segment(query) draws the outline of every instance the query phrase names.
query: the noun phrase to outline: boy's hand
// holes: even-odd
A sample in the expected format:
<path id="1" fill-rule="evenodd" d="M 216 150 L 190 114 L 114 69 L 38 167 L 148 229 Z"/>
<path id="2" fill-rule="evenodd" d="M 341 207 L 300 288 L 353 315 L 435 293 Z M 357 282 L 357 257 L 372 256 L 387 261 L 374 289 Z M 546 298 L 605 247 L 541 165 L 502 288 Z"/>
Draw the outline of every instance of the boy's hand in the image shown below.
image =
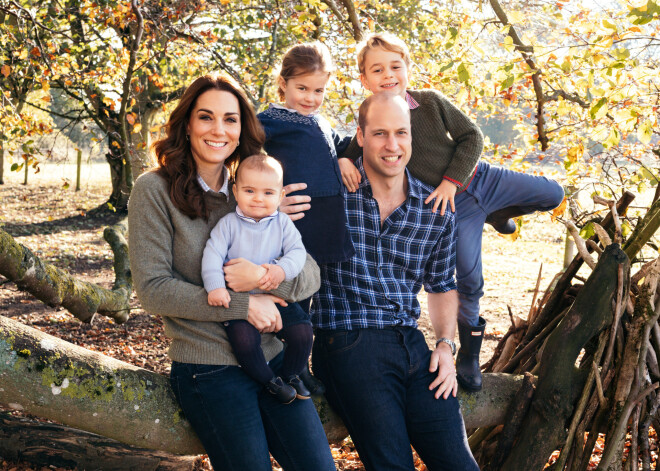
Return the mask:
<path id="1" fill-rule="evenodd" d="M 349 192 L 355 192 L 357 189 L 361 181 L 361 175 L 359 171 L 350 159 L 346 158 L 339 158 L 338 162 L 342 177 L 343 182 Z"/>
<path id="2" fill-rule="evenodd" d="M 435 198 L 436 200 L 432 208 L 432 212 L 436 212 L 439 206 L 441 205 L 440 215 L 444 215 L 448 202 L 452 212 L 455 212 L 455 207 L 454 198 L 457 191 L 457 186 L 450 181 L 445 179 L 425 200 L 425 204 L 429 203 Z"/>
<path id="3" fill-rule="evenodd" d="M 270 291 L 278 288 L 282 281 L 284 281 L 286 275 L 284 271 L 280 266 L 272 264 L 263 264 L 262 267 L 267 269 L 267 273 L 259 281 L 259 288 L 263 290 Z"/>
<path id="4" fill-rule="evenodd" d="M 230 301 L 230 296 L 226 288 L 218 288 L 213 290 L 208 293 L 208 304 L 212 306 L 222 306 L 228 309 Z"/>

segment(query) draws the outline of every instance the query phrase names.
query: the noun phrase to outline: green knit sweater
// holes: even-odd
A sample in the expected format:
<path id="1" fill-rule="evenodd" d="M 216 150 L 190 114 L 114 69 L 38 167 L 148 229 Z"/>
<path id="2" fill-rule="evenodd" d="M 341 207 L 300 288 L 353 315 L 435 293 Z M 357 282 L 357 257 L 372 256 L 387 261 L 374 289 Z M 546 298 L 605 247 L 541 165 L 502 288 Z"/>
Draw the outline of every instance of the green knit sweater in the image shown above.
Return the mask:
<path id="1" fill-rule="evenodd" d="M 221 321 L 248 318 L 248 294 L 231 292 L 230 308 L 209 306 L 201 277 L 201 262 L 203 251 L 211 230 L 222 216 L 234 210 L 236 204 L 231 191 L 229 199 L 223 194 L 210 191 L 205 193 L 206 202 L 210 210 L 209 220 L 191 219 L 179 211 L 171 202 L 165 180 L 154 172 L 148 172 L 137 179 L 131 194 L 128 211 L 130 265 L 136 293 L 144 309 L 162 316 L 166 334 L 172 339 L 168 354 L 172 360 L 185 363 L 223 365 L 237 365 Z M 309 255 L 301 275 L 290 281 L 285 281 L 272 293 L 292 301 L 305 299 L 317 291 L 320 285 L 319 268 Z M 263 334 L 262 349 L 268 361 L 281 351 L 283 344 L 272 334 Z"/>
<path id="2" fill-rule="evenodd" d="M 459 192 L 470 182 L 483 149 L 483 136 L 476 124 L 437 90 L 408 90 L 408 92 L 420 106 L 411 111 L 412 155 L 407 167 L 413 176 L 426 183 L 438 187 L 445 177 L 460 185 Z M 343 156 L 355 161 L 361 155 L 362 151 L 354 137 Z"/>

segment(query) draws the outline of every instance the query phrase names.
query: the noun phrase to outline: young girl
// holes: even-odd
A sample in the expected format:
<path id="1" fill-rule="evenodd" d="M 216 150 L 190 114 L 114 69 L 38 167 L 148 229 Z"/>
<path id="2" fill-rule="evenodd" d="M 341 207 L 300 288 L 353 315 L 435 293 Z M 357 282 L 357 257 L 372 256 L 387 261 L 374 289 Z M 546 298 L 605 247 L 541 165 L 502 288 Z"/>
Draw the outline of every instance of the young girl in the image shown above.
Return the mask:
<path id="1" fill-rule="evenodd" d="M 350 137 L 340 138 L 318 111 L 322 104 L 327 83 L 333 70 L 333 64 L 328 48 L 319 42 L 294 45 L 285 53 L 278 79 L 278 92 L 283 105 L 271 104 L 267 110 L 257 115 L 266 132 L 266 141 L 264 147 L 267 153 L 280 161 L 284 170 L 284 186 L 293 183 L 307 183 L 307 189 L 299 193 L 311 196 L 311 208 L 295 224 L 301 234 L 306 249 L 319 264 L 343 261 L 352 256 L 354 251 L 347 227 L 342 194 L 342 182 L 336 156 L 342 154 L 350 142 Z M 309 311 L 309 300 L 300 304 Z"/>
<path id="2" fill-rule="evenodd" d="M 350 142 L 350 135 L 342 139 L 318 112 L 323 102 L 326 85 L 334 69 L 333 62 L 327 47 L 318 42 L 294 45 L 284 55 L 278 79 L 278 92 L 282 105 L 271 103 L 267 110 L 257 115 L 264 128 L 267 137 L 264 146 L 267 153 L 280 161 L 284 170 L 284 185 L 295 183 L 306 183 L 307 189 L 291 195 L 304 194 L 311 198 L 310 209 L 306 211 L 304 217 L 294 222 L 301 235 L 306 250 L 319 264 L 345 261 L 355 253 L 347 227 L 342 190 L 343 185 L 337 159 L 345 150 Z M 323 385 L 305 369 L 300 375 L 306 385 L 312 393 L 324 391 Z M 311 297 L 299 303 L 305 312 L 309 312 Z"/>

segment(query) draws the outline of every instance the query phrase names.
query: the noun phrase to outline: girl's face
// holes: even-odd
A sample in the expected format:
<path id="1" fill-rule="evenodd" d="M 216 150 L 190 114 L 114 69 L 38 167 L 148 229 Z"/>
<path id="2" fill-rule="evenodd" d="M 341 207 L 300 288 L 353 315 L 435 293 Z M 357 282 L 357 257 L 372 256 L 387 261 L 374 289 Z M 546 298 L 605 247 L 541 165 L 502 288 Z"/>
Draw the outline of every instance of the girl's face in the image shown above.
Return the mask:
<path id="1" fill-rule="evenodd" d="M 194 108 L 191 112 L 187 128 L 192 154 L 200 172 L 217 170 L 234 151 L 238 145 L 241 132 L 240 110 L 238 99 L 230 92 L 212 89 L 205 92 L 198 97 Z"/>
<path id="2" fill-rule="evenodd" d="M 306 116 L 318 110 L 322 104 L 326 87 L 329 77 L 328 73 L 321 71 L 298 76 L 285 80 L 281 76 L 279 79 L 279 85 L 285 96 L 285 104 L 286 108 L 293 109 Z"/>

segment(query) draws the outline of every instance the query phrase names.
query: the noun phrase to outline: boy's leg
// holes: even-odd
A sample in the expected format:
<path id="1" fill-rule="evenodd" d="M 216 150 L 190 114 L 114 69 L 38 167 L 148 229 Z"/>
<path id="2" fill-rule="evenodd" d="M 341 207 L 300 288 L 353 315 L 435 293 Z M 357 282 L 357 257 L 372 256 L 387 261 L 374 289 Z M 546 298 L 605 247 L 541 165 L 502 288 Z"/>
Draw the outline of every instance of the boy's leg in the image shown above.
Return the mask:
<path id="1" fill-rule="evenodd" d="M 299 375 L 308 363 L 313 341 L 313 331 L 309 316 L 301 307 L 298 303 L 289 303 L 287 307 L 278 306 L 279 311 L 282 318 L 283 328 L 277 335 L 286 342 L 282 371 L 282 377 L 286 380 L 291 377 Z"/>
<path id="2" fill-rule="evenodd" d="M 274 373 L 268 365 L 261 348 L 261 336 L 255 327 L 243 319 L 223 322 L 230 343 L 239 364 L 247 374 L 260 384 L 265 385 L 274 377 Z"/>
<path id="3" fill-rule="evenodd" d="M 408 354 L 402 344 L 401 333 L 393 329 L 360 329 L 348 331 L 317 331 L 313 349 L 312 361 L 315 373 L 326 385 L 326 396 L 331 406 L 341 417 L 347 427 L 366 470 L 413 470 L 414 466 L 405 419 L 405 381 L 409 367 Z"/>
<path id="4" fill-rule="evenodd" d="M 563 188 L 556 182 L 545 177 L 526 174 L 486 164 L 480 164 L 481 177 L 475 188 L 467 190 L 477 197 L 488 215 L 488 222 L 501 222 L 511 218 L 533 213 L 537 211 L 545 211 L 553 209 L 562 202 L 564 195 Z"/>

